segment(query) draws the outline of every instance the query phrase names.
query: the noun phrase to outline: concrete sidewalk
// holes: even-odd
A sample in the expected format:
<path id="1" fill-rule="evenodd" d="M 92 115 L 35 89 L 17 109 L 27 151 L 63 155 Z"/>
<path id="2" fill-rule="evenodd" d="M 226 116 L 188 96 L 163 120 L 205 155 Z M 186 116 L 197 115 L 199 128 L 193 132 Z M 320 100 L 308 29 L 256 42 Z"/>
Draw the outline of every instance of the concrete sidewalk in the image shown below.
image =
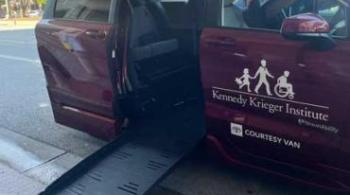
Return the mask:
<path id="1" fill-rule="evenodd" d="M 62 150 L 11 131 L 4 128 L 0 128 L 0 194 L 6 194 L 10 195 L 15 194 L 37 194 L 43 190 L 45 186 L 52 182 L 83 159 L 70 153 Z"/>
<path id="2" fill-rule="evenodd" d="M 37 194 L 43 190 L 44 186 L 44 185 L 22 174 L 17 171 L 10 168 L 1 164 L 0 165 L 0 194 L 3 195 L 17 195 L 24 194 L 33 195 Z"/>
<path id="3" fill-rule="evenodd" d="M 0 195 L 35 195 L 41 192 L 51 183 L 82 160 L 82 158 L 71 153 L 25 136 L 1 127 L 0 128 Z M 153 195 L 182 195 L 165 187 L 156 186 L 151 193 Z"/>

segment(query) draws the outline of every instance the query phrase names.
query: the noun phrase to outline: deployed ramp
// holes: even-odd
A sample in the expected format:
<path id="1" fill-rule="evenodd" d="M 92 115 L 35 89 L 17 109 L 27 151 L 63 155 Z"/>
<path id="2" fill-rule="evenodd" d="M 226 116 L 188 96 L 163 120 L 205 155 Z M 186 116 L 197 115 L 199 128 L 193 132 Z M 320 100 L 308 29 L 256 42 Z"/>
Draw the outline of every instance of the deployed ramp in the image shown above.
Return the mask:
<path id="1" fill-rule="evenodd" d="M 148 120 L 138 121 L 130 126 L 120 138 L 104 147 L 100 150 L 84 160 L 52 184 L 41 194 L 46 195 L 62 194 L 67 195 L 137 195 L 146 194 L 150 188 L 163 178 L 182 159 L 194 149 L 204 136 L 204 121 L 202 116 L 203 112 L 202 109 L 194 106 L 189 106 L 164 114 L 161 116 L 151 117 Z"/>

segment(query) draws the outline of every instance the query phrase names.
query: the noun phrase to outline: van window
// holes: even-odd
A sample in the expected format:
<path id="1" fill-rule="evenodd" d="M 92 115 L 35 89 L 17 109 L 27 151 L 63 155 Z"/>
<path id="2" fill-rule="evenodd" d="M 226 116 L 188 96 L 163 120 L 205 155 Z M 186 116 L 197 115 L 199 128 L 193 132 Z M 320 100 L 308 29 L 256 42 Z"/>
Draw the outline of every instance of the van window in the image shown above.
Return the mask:
<path id="1" fill-rule="evenodd" d="M 346 37 L 348 33 L 347 20 L 347 16 L 346 12 L 347 8 L 349 5 L 346 1 L 340 0 L 318 0 L 317 8 L 318 14 L 324 18 L 326 20 L 327 20 L 330 25 L 331 29 L 331 34 L 335 36 L 342 37 Z"/>
<path id="2" fill-rule="evenodd" d="M 79 20 L 99 22 L 108 22 L 110 9 L 111 5 L 111 0 L 57 0 L 55 11 L 55 18 L 60 18 L 74 20 Z"/>
<path id="3" fill-rule="evenodd" d="M 259 28 L 263 29 L 280 30 L 283 20 L 287 17 L 303 13 L 312 12 L 313 10 L 313 0 L 223 0 L 221 26 L 225 27 L 244 28 Z"/>

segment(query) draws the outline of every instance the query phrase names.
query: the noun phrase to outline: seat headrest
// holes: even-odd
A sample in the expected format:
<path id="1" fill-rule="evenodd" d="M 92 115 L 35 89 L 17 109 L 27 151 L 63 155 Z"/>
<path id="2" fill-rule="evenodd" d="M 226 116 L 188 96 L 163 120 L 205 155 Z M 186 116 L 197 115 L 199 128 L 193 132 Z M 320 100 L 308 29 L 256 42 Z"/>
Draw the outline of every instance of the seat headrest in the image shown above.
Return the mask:
<path id="1" fill-rule="evenodd" d="M 170 22 L 166 12 L 160 0 L 145 0 L 146 6 L 155 19 L 159 29 L 165 30 L 169 28 L 170 24 Z"/>

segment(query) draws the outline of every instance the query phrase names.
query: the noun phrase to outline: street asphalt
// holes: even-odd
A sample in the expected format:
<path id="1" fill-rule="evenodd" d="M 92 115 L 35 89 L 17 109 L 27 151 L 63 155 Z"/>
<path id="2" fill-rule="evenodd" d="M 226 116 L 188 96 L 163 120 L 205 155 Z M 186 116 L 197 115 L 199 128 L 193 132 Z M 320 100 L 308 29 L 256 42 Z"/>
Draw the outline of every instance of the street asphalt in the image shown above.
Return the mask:
<path id="1" fill-rule="evenodd" d="M 84 158 L 98 149 L 106 143 L 81 132 L 59 125 L 54 122 L 50 104 L 46 89 L 45 77 L 38 57 L 33 29 L 15 30 L 0 31 L 0 167 L 0 195 L 23 194 L 37 194 L 47 185 Z M 331 193 L 303 187 L 253 172 L 224 166 L 219 162 L 208 157 L 201 151 L 185 161 L 157 187 L 150 193 L 156 195 L 256 195 L 310 195 L 331 194 Z"/>

